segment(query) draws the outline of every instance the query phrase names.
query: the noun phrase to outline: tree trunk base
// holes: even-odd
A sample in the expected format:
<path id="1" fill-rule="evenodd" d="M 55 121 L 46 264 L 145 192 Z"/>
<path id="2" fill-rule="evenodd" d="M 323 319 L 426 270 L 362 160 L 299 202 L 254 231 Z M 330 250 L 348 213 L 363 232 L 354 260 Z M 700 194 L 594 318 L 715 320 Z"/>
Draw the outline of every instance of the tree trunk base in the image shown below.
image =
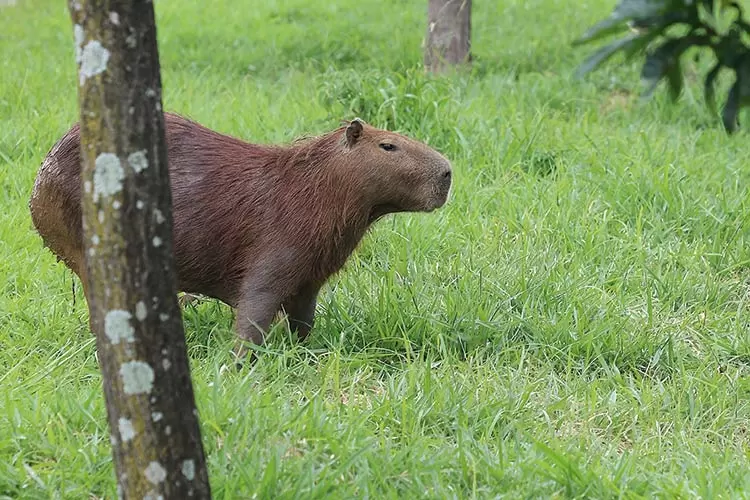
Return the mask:
<path id="1" fill-rule="evenodd" d="M 470 65 L 471 61 L 471 0 L 429 0 L 428 9 L 428 22 L 424 58 L 424 64 L 427 71 L 434 73 L 443 72 L 449 68 L 461 65 Z"/>

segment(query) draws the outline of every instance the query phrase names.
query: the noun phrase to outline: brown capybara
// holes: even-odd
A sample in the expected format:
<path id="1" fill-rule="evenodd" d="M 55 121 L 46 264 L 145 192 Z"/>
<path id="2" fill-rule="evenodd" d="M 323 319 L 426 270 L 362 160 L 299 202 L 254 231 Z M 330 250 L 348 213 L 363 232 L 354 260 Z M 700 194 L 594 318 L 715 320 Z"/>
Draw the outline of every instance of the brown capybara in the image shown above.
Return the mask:
<path id="1" fill-rule="evenodd" d="M 291 328 L 303 339 L 312 327 L 318 291 L 330 276 L 340 270 L 371 224 L 385 214 L 404 211 L 429 212 L 444 205 L 450 192 L 452 171 L 448 160 L 430 147 L 401 135 L 376 128 L 356 119 L 323 136 L 301 140 L 285 146 L 251 144 L 217 132 L 173 113 L 164 113 L 173 204 L 174 253 L 179 291 L 216 298 L 236 309 L 236 327 L 239 338 L 261 344 L 265 331 L 281 308 L 287 314 Z M 75 124 L 49 152 L 37 176 L 30 202 L 32 221 L 47 246 L 78 275 L 87 294 L 82 229 L 79 126 Z"/>

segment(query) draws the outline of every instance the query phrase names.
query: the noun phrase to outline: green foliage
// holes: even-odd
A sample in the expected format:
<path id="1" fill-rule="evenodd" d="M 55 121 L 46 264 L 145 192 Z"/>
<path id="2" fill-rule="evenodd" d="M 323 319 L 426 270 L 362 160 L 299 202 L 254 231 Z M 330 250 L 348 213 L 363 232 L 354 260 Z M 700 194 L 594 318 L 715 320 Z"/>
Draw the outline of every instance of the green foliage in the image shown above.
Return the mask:
<path id="1" fill-rule="evenodd" d="M 383 73 L 379 71 L 345 70 L 330 70 L 320 76 L 320 99 L 326 106 L 334 108 L 341 116 L 366 116 L 368 121 L 377 126 L 416 135 L 438 148 L 451 148 L 458 140 L 453 123 L 445 118 L 455 113 L 460 106 L 461 91 L 460 83 L 433 77 L 418 68 L 411 68 L 401 73 Z"/>
<path id="2" fill-rule="evenodd" d="M 721 130 L 700 130 L 699 108 L 686 87 L 684 106 L 636 106 L 620 87 L 630 83 L 625 69 L 605 76 L 603 85 L 560 84 L 578 62 L 571 38 L 607 14 L 604 2 L 592 2 L 584 13 L 558 0 L 475 1 L 475 73 L 434 78 L 420 69 L 425 3 L 399 0 L 325 1 L 296 0 L 156 2 L 164 83 L 164 106 L 223 132 L 258 142 L 282 142 L 328 130 L 351 116 L 395 128 L 438 146 L 454 163 L 455 188 L 446 207 L 434 213 L 391 215 L 375 226 L 346 267 L 322 290 L 316 329 L 302 346 L 288 339 L 284 323 L 278 326 L 255 367 L 234 371 L 232 310 L 213 300 L 186 307 L 183 317 L 214 498 L 742 498 L 750 488 L 750 336 L 750 178 L 748 141 L 729 141 Z M 56 0 L 39 0 L 0 10 L 0 290 L 0 499 L 116 498 L 101 380 L 80 286 L 71 292 L 71 274 L 43 247 L 31 224 L 27 203 L 41 159 L 77 116 L 73 33 L 65 5 Z"/>
<path id="3" fill-rule="evenodd" d="M 619 52 L 624 54 L 627 61 L 640 52 L 648 51 L 640 74 L 644 86 L 643 97 L 650 97 L 659 83 L 665 79 L 668 85 L 670 97 L 676 102 L 683 89 L 683 72 L 680 59 L 692 48 L 697 47 L 709 49 L 715 60 L 705 79 L 704 90 L 705 101 L 711 111 L 716 115 L 715 94 L 715 81 L 721 69 L 725 68 L 735 72 L 735 80 L 729 91 L 722 113 L 722 119 L 725 129 L 732 134 L 739 125 L 738 115 L 742 107 L 750 105 L 750 48 L 747 43 L 750 32 L 750 24 L 745 20 L 741 4 L 735 1 L 719 0 L 620 0 L 610 16 L 591 27 L 574 43 L 578 45 L 600 40 L 609 35 L 630 31 L 627 35 L 600 48 L 578 67 L 576 74 L 579 78 L 591 71 Z"/>

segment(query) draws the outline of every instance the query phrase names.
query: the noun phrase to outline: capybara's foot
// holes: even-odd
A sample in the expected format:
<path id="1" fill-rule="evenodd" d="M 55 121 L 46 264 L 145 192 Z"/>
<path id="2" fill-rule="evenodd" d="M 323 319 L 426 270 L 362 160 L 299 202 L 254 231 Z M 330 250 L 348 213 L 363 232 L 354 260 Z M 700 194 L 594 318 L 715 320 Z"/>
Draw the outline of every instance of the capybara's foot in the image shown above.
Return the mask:
<path id="1" fill-rule="evenodd" d="M 251 367 L 256 362 L 258 357 L 255 351 L 249 348 L 243 340 L 239 340 L 237 344 L 233 350 L 233 354 L 236 360 L 235 363 L 235 367 L 238 371 L 246 367 Z"/>

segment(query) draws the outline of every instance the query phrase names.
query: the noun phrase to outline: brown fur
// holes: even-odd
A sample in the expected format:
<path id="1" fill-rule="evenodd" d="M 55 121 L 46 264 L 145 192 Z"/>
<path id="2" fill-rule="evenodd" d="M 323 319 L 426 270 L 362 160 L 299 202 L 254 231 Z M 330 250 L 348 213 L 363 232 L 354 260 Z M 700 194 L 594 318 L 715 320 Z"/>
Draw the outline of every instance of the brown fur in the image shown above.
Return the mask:
<path id="1" fill-rule="evenodd" d="M 451 166 L 443 156 L 421 143 L 355 120 L 327 134 L 281 146 L 251 144 L 211 130 L 175 114 L 165 113 L 170 179 L 173 198 L 174 248 L 179 290 L 214 297 L 237 309 L 236 327 L 240 338 L 260 343 L 276 312 L 283 308 L 302 339 L 312 327 L 317 292 L 330 276 L 340 270 L 373 221 L 388 213 L 403 211 L 431 211 L 445 204 L 451 184 Z M 38 173 L 30 203 L 33 223 L 47 246 L 79 276 L 87 294 L 82 233 L 79 127 L 75 124 L 50 151 Z M 396 150 L 383 150 L 382 143 L 394 144 Z"/>

